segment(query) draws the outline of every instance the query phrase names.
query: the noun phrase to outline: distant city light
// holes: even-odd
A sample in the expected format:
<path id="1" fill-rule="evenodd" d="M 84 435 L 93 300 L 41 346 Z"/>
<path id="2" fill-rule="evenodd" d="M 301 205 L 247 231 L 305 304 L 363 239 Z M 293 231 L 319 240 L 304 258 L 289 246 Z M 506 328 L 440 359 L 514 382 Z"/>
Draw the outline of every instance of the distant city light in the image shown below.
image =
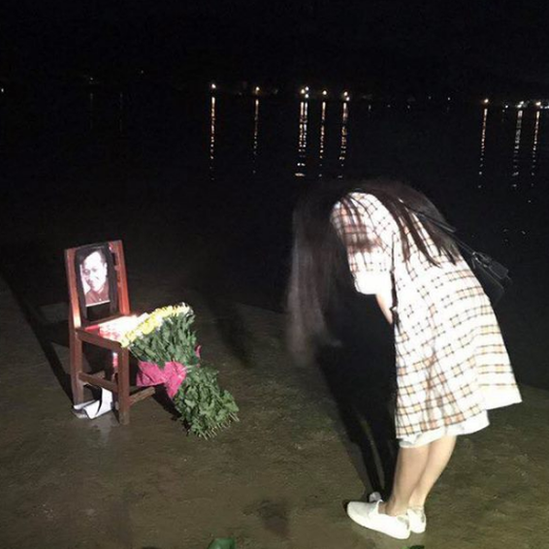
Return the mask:
<path id="1" fill-rule="evenodd" d="M 255 92 L 258 93 L 260 92 L 260 87 L 258 86 L 255 88 Z"/>
<path id="2" fill-rule="evenodd" d="M 307 92 L 305 95 L 305 99 L 309 99 L 309 95 Z"/>
<path id="3" fill-rule="evenodd" d="M 538 108 L 542 106 L 542 104 L 539 100 L 537 103 L 536 101 L 536 105 Z"/>
<path id="4" fill-rule="evenodd" d="M 490 101 L 489 98 L 485 98 L 483 101 L 483 102 L 485 105 L 489 104 Z"/>
<path id="5" fill-rule="evenodd" d="M 4 91 L 4 88 L 1 88 L 0 90 L 0 94 L 1 92 L 3 95 Z"/>
<path id="6" fill-rule="evenodd" d="M 344 97 L 348 97 L 349 95 L 350 94 L 346 91 L 344 91 L 343 94 Z"/>
<path id="7" fill-rule="evenodd" d="M 211 83 L 210 87 L 212 91 L 213 90 L 216 90 L 217 88 L 216 84 L 215 83 Z"/>
<path id="8" fill-rule="evenodd" d="M 303 95 L 305 95 L 307 91 L 307 89 L 306 88 L 302 88 L 300 92 Z"/>
<path id="9" fill-rule="evenodd" d="M 323 90 L 322 94 L 323 96 L 327 96 L 327 92 L 328 94 L 327 90 Z"/>
<path id="10" fill-rule="evenodd" d="M 450 101 L 451 101 L 451 97 L 447 97 L 447 100 Z"/>

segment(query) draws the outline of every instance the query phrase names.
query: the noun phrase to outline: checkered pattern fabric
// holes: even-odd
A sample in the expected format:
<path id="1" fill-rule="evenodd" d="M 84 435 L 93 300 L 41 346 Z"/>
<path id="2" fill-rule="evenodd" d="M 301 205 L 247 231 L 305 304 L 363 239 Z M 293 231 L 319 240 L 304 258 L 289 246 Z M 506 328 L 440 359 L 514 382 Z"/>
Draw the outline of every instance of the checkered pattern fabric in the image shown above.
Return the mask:
<path id="1" fill-rule="evenodd" d="M 438 266 L 431 265 L 409 236 L 410 260 L 404 261 L 401 236 L 395 219 L 375 196 L 364 193 L 352 193 L 350 197 L 357 208 L 350 209 L 340 202 L 335 206 L 332 215 L 332 223 L 347 245 L 349 262 L 357 290 L 363 293 L 375 294 L 390 283 L 396 300 L 393 307 L 397 369 L 396 433 L 398 438 L 408 438 L 437 429 L 459 424 L 471 418 L 486 414 L 487 410 L 515 403 L 521 400 L 498 324 L 489 300 L 466 262 L 461 258 L 454 264 L 444 255 L 440 254 L 419 220 L 413 219 Z"/>

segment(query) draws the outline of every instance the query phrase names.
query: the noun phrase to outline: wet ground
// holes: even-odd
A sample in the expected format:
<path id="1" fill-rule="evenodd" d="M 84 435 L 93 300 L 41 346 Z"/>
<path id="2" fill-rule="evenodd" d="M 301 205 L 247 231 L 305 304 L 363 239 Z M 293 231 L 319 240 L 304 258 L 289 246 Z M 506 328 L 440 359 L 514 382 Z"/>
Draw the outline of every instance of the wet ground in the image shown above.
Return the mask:
<path id="1" fill-rule="evenodd" d="M 2 367 L 0 371 L 0 409 L 2 416 L 0 546 L 12 549 L 57 548 L 108 548 L 205 549 L 214 537 L 235 537 L 239 549 L 333 548 L 395 549 L 418 544 L 430 549 L 450 547 L 494 549 L 504 547 L 527 549 L 545 547 L 549 534 L 549 392 L 523 386 L 524 404 L 493 412 L 491 428 L 460 440 L 451 464 L 433 493 L 428 506 L 429 530 L 402 543 L 352 525 L 344 513 L 344 500 L 359 498 L 382 482 L 391 447 L 390 432 L 363 421 L 350 432 L 348 420 L 320 370 L 297 368 L 290 363 L 283 346 L 283 316 L 272 311 L 228 302 L 213 309 L 201 295 L 164 279 L 156 288 L 147 283 L 147 273 L 134 273 L 133 298 L 144 309 L 184 299 L 194 305 L 198 315 L 197 327 L 206 358 L 218 367 L 223 385 L 233 392 L 241 408 L 241 421 L 209 442 L 186 436 L 162 404 L 150 398 L 131 409 L 131 425 L 121 428 L 112 414 L 91 421 L 75 419 L 70 412 L 70 401 L 63 389 L 68 365 L 67 347 L 36 337 L 45 332 L 32 328 L 6 283 L 0 285 Z M 65 316 L 63 303 L 43 305 L 44 324 L 54 325 Z"/>

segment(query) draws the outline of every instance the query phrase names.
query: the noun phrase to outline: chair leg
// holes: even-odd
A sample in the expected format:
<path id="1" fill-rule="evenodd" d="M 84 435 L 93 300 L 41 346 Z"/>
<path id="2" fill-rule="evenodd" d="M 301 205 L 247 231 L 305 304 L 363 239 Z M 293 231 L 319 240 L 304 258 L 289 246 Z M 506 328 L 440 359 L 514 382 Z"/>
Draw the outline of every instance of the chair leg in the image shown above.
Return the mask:
<path id="1" fill-rule="evenodd" d="M 84 402 L 84 384 L 80 379 L 80 374 L 83 370 L 83 345 L 81 340 L 75 335 L 71 333 L 70 338 L 70 367 L 71 383 L 73 402 L 75 405 Z"/>
<path id="2" fill-rule="evenodd" d="M 118 408 L 119 422 L 123 425 L 129 424 L 130 420 L 130 395 L 129 372 L 129 351 L 126 349 L 122 349 L 118 354 L 118 367 L 117 371 L 118 393 Z"/>

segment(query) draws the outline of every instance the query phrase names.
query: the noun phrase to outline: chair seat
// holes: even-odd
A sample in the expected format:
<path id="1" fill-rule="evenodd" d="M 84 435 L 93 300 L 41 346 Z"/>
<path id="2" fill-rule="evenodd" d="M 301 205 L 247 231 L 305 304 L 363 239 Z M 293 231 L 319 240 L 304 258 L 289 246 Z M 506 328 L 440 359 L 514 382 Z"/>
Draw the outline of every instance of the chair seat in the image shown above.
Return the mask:
<path id="1" fill-rule="evenodd" d="M 136 314 L 129 315 L 122 315 L 103 320 L 95 324 L 89 325 L 81 329 L 84 331 L 112 341 L 120 342 L 125 333 L 134 328 L 140 322 L 140 317 Z"/>

